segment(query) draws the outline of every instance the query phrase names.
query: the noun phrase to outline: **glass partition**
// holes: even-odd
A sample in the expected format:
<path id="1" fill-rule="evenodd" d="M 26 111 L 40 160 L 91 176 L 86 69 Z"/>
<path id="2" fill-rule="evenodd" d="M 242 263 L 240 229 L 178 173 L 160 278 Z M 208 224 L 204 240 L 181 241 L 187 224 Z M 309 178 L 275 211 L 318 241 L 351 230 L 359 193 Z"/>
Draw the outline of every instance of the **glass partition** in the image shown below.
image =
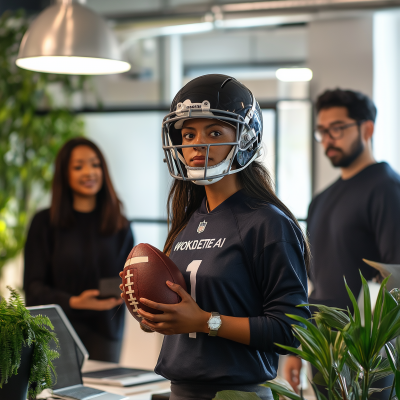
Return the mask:
<path id="1" fill-rule="evenodd" d="M 162 250 L 167 235 L 166 214 L 166 203 L 171 180 L 166 166 L 163 162 L 164 156 L 161 146 L 161 124 L 165 111 L 133 111 L 131 112 L 100 112 L 83 114 L 88 137 L 98 144 L 106 158 L 114 185 L 119 197 L 123 203 L 126 217 L 131 221 L 136 243 L 149 243 Z M 311 144 L 310 140 L 311 120 L 311 104 L 306 101 L 280 101 L 275 109 L 263 109 L 264 130 L 263 135 L 263 155 L 261 161 L 267 167 L 277 187 L 277 194 L 299 219 L 305 218 L 311 197 Z"/>
<path id="2" fill-rule="evenodd" d="M 136 244 L 144 242 L 151 244 L 158 248 L 162 249 L 165 241 L 167 229 L 166 224 L 157 222 L 157 220 L 166 220 L 166 203 L 168 191 L 171 180 L 166 166 L 163 162 L 164 155 L 161 146 L 161 124 L 165 111 L 149 111 L 145 112 L 116 112 L 92 113 L 84 114 L 87 136 L 99 146 L 106 158 L 114 186 L 120 199 L 123 203 L 126 217 L 131 220 Z"/>
<path id="3" fill-rule="evenodd" d="M 312 179 L 311 175 L 312 149 L 312 105 L 310 101 L 280 101 L 277 105 L 278 122 L 277 141 L 277 193 L 280 198 L 294 214 L 298 219 L 306 219 L 308 208 L 312 195 Z"/>

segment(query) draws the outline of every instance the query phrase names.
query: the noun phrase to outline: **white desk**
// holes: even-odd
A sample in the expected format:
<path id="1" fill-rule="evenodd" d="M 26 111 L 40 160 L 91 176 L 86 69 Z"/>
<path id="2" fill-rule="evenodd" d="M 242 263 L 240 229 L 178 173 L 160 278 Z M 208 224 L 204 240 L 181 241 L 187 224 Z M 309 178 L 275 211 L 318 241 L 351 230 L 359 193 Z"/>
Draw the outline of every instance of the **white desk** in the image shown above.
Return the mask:
<path id="1" fill-rule="evenodd" d="M 151 400 L 151 395 L 155 393 L 164 392 L 168 391 L 170 388 L 170 381 L 162 381 L 158 382 L 152 383 L 129 387 L 119 387 L 107 385 L 103 385 L 85 384 L 85 386 L 88 386 L 106 391 L 113 393 L 122 395 L 129 396 L 129 400 Z M 114 367 L 118 364 L 88 360 L 84 365 L 81 372 L 87 372 Z"/>
<path id="2" fill-rule="evenodd" d="M 85 384 L 85 386 L 91 387 L 113 393 L 126 396 L 131 400 L 151 400 L 152 394 L 169 391 L 171 382 L 166 380 L 158 382 L 128 387 L 122 387 L 106 385 Z M 87 372 L 110 368 L 118 366 L 118 364 L 88 360 L 84 365 L 81 372 Z M 54 399 L 49 392 L 45 391 L 40 395 L 45 397 L 49 400 Z"/>

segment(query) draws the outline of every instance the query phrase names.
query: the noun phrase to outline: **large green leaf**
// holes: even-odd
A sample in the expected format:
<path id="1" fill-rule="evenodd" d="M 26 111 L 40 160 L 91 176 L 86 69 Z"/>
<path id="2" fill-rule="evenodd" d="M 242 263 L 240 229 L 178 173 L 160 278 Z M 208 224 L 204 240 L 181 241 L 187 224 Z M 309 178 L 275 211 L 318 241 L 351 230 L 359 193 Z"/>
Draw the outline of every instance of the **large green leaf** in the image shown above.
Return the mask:
<path id="1" fill-rule="evenodd" d="M 379 328 L 377 332 L 376 340 L 374 346 L 374 352 L 379 352 L 382 347 L 388 342 L 399 336 L 400 332 L 400 305 L 398 305 L 387 313 L 383 318 L 380 323 Z"/>
<path id="2" fill-rule="evenodd" d="M 394 289 L 390 290 L 390 293 L 396 301 L 398 303 L 400 303 L 400 289 L 398 288 L 392 288 Z"/>
<path id="3" fill-rule="evenodd" d="M 294 315 L 288 314 L 287 316 L 291 318 L 300 322 L 305 325 L 307 329 L 304 329 L 303 327 L 295 325 L 293 326 L 293 330 L 300 336 L 308 341 L 313 348 L 315 353 L 319 355 L 321 361 L 324 361 L 324 363 L 328 363 L 328 358 L 327 354 L 329 350 L 329 344 L 327 340 L 319 330 L 309 321 L 301 317 Z"/>
<path id="4" fill-rule="evenodd" d="M 392 343 L 391 344 L 390 342 L 385 344 L 385 349 L 387 356 L 387 360 L 389 361 L 391 369 L 394 372 L 399 368 L 397 352 Z"/>
<path id="5" fill-rule="evenodd" d="M 355 297 L 348 286 L 345 278 L 344 278 L 346 290 L 347 290 L 348 294 L 353 306 L 354 312 L 354 323 L 357 328 L 360 328 L 361 326 L 361 317 L 360 312 L 357 301 Z"/>
<path id="6" fill-rule="evenodd" d="M 334 329 L 340 330 L 344 329 L 346 325 L 350 322 L 350 319 L 346 313 L 342 309 L 324 306 L 325 305 L 313 304 L 311 305 L 318 308 L 318 312 L 314 314 L 314 318 L 318 324 L 318 322 L 324 323 L 330 327 Z"/>
<path id="7" fill-rule="evenodd" d="M 260 398 L 256 393 L 252 392 L 246 392 L 230 390 L 226 390 L 218 392 L 217 393 L 213 400 L 260 400 Z"/>
<path id="8" fill-rule="evenodd" d="M 370 354 L 371 334 L 371 324 L 372 320 L 371 301 L 369 288 L 367 282 L 360 272 L 360 275 L 362 282 L 364 301 L 364 336 L 363 349 L 368 358 Z"/>
<path id="9" fill-rule="evenodd" d="M 313 388 L 315 395 L 316 399 L 319 400 L 327 400 L 325 395 L 320 392 L 317 387 L 315 383 L 311 382 L 311 384 Z"/>
<path id="10" fill-rule="evenodd" d="M 361 391 L 358 380 L 357 382 L 355 379 L 351 384 L 351 390 L 352 396 L 354 400 L 360 400 L 360 393 Z"/>
<path id="11" fill-rule="evenodd" d="M 318 371 L 313 377 L 312 381 L 316 384 L 320 386 L 328 387 L 328 383 L 325 380 L 321 372 Z"/>
<path id="12" fill-rule="evenodd" d="M 382 358 L 381 356 L 381 360 L 378 366 L 374 367 L 371 371 L 370 378 L 372 383 L 379 380 L 384 378 L 393 374 L 393 371 L 390 362 L 391 361 L 387 358 Z"/>
<path id="13" fill-rule="evenodd" d="M 397 398 L 399 398 L 400 400 L 400 371 L 396 370 L 395 373 L 394 379 L 395 391 Z"/>
<path id="14" fill-rule="evenodd" d="M 356 327 L 350 330 L 346 331 L 345 330 L 342 334 L 348 348 L 355 360 L 365 369 L 369 369 L 369 361 L 371 360 L 365 358 L 365 353 L 363 352 L 363 348 L 361 342 L 362 338 L 360 332 L 362 328 L 356 328 Z"/>
<path id="15" fill-rule="evenodd" d="M 387 390 L 391 389 L 391 386 L 387 386 L 389 387 L 379 388 L 369 388 L 368 392 L 368 396 L 369 396 L 375 393 L 379 393 L 385 390 Z"/>
<path id="16" fill-rule="evenodd" d="M 386 316 L 389 312 L 393 310 L 398 304 L 390 292 L 385 289 L 384 292 L 384 301 L 382 313 L 382 317 Z"/>
<path id="17" fill-rule="evenodd" d="M 373 319 L 373 324 L 371 338 L 371 351 L 374 352 L 377 347 L 376 342 L 377 344 L 378 336 L 378 331 L 381 319 L 382 313 L 382 309 L 384 301 L 384 294 L 387 282 L 389 278 L 385 278 L 381 284 L 376 303 L 375 308 Z"/>
<path id="18" fill-rule="evenodd" d="M 275 383 L 271 381 L 264 383 L 263 386 L 269 387 L 272 391 L 273 392 L 280 394 L 279 395 L 287 397 L 293 400 L 303 400 L 303 398 L 286 387 L 281 384 Z"/>

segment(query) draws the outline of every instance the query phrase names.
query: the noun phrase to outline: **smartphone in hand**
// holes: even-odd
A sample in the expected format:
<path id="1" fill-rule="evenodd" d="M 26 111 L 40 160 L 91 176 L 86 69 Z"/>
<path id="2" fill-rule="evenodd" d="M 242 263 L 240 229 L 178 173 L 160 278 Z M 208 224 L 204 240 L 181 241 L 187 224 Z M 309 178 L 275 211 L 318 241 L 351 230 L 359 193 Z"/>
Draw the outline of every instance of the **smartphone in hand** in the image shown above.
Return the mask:
<path id="1" fill-rule="evenodd" d="M 109 278 L 104 278 L 100 279 L 99 283 L 99 287 L 100 295 L 97 297 L 100 299 L 110 298 L 111 297 L 120 298 L 121 290 L 120 291 L 119 286 L 121 283 L 121 278 L 119 277 L 111 277 Z"/>

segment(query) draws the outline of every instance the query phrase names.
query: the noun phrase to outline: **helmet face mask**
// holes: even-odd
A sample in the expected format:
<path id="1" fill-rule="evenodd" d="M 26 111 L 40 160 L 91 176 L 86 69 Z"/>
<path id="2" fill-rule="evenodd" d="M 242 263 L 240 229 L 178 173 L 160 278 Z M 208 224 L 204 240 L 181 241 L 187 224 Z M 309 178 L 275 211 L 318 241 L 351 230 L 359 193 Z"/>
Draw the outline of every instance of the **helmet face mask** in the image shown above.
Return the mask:
<path id="1" fill-rule="evenodd" d="M 259 155 L 262 139 L 262 118 L 261 111 L 254 97 L 248 89 L 233 78 L 223 75 L 212 74 L 199 77 L 190 82 L 179 91 L 171 105 L 170 113 L 163 118 L 162 129 L 162 145 L 170 175 L 176 179 L 192 182 L 199 185 L 207 185 L 215 183 L 227 175 L 239 172 L 248 166 Z M 183 124 L 187 119 L 215 119 L 231 125 L 236 130 L 235 141 L 218 143 L 190 144 L 183 146 L 181 132 Z M 206 147 L 205 167 L 189 167 L 183 156 L 182 148 Z M 214 146 L 228 146 L 233 146 L 226 158 L 216 165 L 208 166 L 210 148 Z"/>

